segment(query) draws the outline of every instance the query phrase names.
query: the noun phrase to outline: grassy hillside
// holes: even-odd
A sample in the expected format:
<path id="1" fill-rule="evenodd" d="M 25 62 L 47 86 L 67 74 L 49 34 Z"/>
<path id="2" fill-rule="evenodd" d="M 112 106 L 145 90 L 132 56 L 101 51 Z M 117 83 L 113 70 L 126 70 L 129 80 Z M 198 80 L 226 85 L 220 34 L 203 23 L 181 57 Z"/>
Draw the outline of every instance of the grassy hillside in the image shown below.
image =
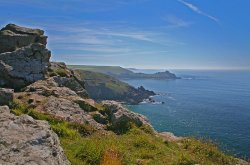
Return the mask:
<path id="1" fill-rule="evenodd" d="M 151 165 L 161 164 L 176 165 L 192 165 L 196 164 L 209 165 L 213 164 L 220 165 L 233 165 L 238 164 L 236 159 L 223 153 L 213 144 L 209 142 L 196 140 L 197 139 L 189 138 L 173 142 L 166 140 L 164 140 L 153 133 L 149 128 L 132 126 L 126 133 L 119 135 L 112 132 L 104 132 L 96 130 L 87 125 L 82 125 L 74 123 L 71 123 L 54 118 L 49 115 L 37 112 L 22 105 L 18 105 L 12 109 L 12 113 L 17 114 L 15 115 L 27 114 L 36 119 L 48 121 L 52 128 L 58 135 L 62 146 L 67 157 L 73 165 L 109 165 L 113 164 L 118 165 L 126 164 Z"/>
<path id="2" fill-rule="evenodd" d="M 85 87 L 90 97 L 97 100 L 113 100 L 130 103 L 131 104 L 135 104 L 140 102 L 152 95 L 154 95 L 154 93 L 150 91 L 148 91 L 141 87 L 141 88 L 137 89 L 125 83 L 110 76 L 100 73 L 88 71 L 80 70 L 75 70 L 80 76 L 80 77 L 85 83 Z"/>
<path id="3" fill-rule="evenodd" d="M 124 68 L 123 68 L 119 66 L 95 66 L 79 65 L 69 65 L 67 66 L 71 69 L 77 69 L 89 71 L 101 73 L 110 75 L 110 74 L 114 75 L 129 74 L 133 74 L 133 72 Z"/>

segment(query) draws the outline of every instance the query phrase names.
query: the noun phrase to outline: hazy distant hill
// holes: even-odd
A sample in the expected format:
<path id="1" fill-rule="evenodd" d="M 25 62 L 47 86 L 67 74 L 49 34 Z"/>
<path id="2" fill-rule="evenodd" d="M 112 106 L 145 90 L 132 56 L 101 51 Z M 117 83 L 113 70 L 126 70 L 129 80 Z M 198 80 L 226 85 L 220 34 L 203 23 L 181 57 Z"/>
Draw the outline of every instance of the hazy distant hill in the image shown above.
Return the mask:
<path id="1" fill-rule="evenodd" d="M 171 73 L 168 71 L 163 72 L 159 72 L 152 74 L 138 73 L 134 73 L 133 71 L 123 68 L 119 66 L 96 66 L 78 65 L 69 65 L 68 67 L 72 69 L 76 69 L 95 72 L 106 74 L 119 79 L 178 79 L 178 78 L 175 74 Z"/>

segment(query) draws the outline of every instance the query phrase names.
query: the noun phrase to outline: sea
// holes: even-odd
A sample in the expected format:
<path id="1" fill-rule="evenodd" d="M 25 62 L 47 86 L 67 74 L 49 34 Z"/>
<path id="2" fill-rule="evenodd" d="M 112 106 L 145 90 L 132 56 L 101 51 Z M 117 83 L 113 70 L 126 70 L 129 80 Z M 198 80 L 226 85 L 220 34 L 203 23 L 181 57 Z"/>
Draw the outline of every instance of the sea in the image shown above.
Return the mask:
<path id="1" fill-rule="evenodd" d="M 171 71 L 181 78 L 176 80 L 154 80 L 150 79 L 140 80 L 123 80 L 136 87 L 143 85 L 147 89 L 155 91 L 158 94 L 152 98 L 157 102 L 153 103 L 142 103 L 138 105 L 128 105 L 128 108 L 133 111 L 144 115 L 148 118 L 156 130 L 160 132 L 171 132 L 178 136 L 187 136 L 211 140 L 219 146 L 224 151 L 235 156 L 249 160 L 250 156 L 250 71 L 228 71 L 184 70 L 173 70 Z M 153 70 L 137 70 L 138 72 L 153 73 Z"/>

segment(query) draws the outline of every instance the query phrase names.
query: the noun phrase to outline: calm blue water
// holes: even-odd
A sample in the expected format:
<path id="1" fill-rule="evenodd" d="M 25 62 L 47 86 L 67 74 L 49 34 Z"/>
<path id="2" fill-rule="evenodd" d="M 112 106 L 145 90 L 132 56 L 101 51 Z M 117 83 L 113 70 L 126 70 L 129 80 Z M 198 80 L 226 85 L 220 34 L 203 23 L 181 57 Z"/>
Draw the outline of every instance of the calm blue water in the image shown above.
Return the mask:
<path id="1" fill-rule="evenodd" d="M 134 111 L 143 114 L 149 118 L 156 130 L 172 132 L 179 136 L 190 136 L 203 137 L 210 139 L 219 144 L 222 149 L 237 156 L 250 158 L 250 71 L 173 71 L 179 76 L 187 78 L 188 79 L 172 80 L 127 80 L 128 83 L 134 86 L 138 86 L 142 85 L 148 89 L 153 90 L 161 95 L 155 97 L 155 101 L 164 101 L 165 104 L 156 105 L 148 104 L 142 104 L 128 107 Z"/>

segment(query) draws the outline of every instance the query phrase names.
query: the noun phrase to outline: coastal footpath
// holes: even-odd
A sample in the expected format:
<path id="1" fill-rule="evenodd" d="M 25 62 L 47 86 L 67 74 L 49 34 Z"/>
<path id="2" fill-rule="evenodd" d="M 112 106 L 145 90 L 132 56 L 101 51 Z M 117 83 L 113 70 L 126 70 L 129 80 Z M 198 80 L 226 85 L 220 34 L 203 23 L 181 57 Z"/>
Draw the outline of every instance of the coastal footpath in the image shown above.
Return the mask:
<path id="1" fill-rule="evenodd" d="M 88 164 L 95 165 L 100 164 L 104 165 L 115 164 L 136 164 L 140 165 L 151 164 L 250 164 L 246 162 L 228 155 L 219 150 L 215 145 L 209 142 L 188 138 L 177 137 L 170 133 L 165 132 L 161 133 L 155 131 L 145 116 L 132 112 L 124 107 L 118 102 L 111 100 L 102 100 L 97 102 L 90 97 L 85 87 L 85 81 L 80 73 L 74 70 L 68 69 L 64 63 L 50 62 L 51 52 L 46 48 L 47 40 L 43 30 L 20 27 L 13 24 L 9 24 L 0 30 L 0 154 L 0 164 L 6 165 L 17 164 L 24 165 L 34 164 L 45 165 L 49 164 L 58 165 L 72 165 Z"/>

